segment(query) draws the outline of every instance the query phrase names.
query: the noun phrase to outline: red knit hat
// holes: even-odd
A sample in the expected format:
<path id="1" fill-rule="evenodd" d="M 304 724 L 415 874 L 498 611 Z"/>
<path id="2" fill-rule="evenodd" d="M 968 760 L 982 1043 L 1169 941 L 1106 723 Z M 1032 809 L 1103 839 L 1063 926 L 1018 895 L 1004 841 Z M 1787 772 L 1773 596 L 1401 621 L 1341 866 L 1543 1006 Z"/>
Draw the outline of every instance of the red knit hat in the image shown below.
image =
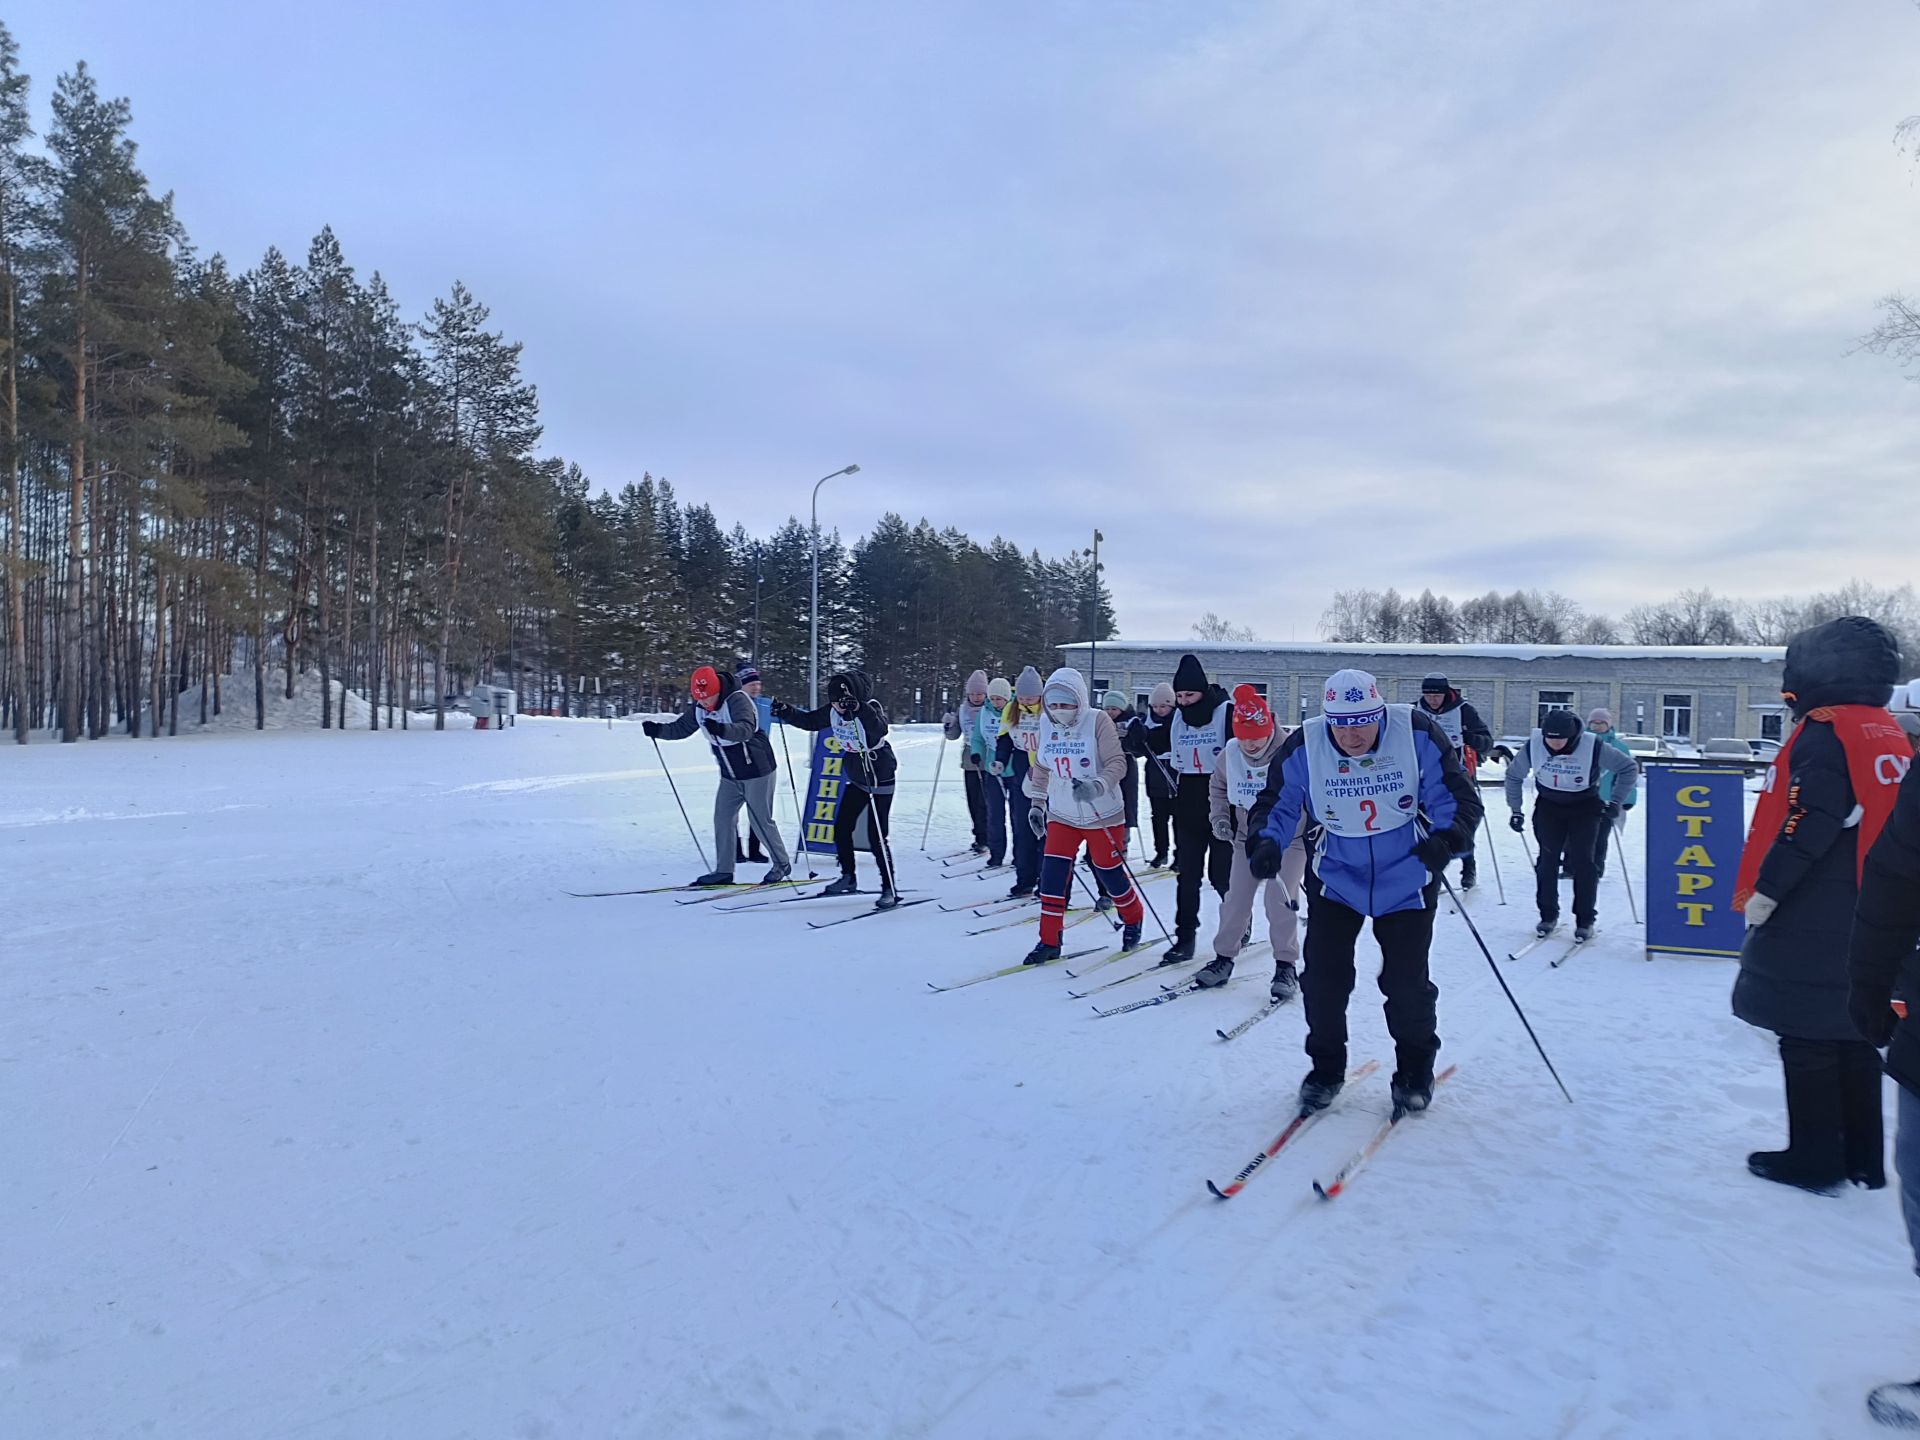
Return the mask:
<path id="1" fill-rule="evenodd" d="M 702 666 L 693 671 L 690 680 L 690 691 L 695 699 L 704 703 L 717 697 L 721 688 L 720 678 L 713 666 Z"/>
<path id="2" fill-rule="evenodd" d="M 1242 683 L 1233 690 L 1234 720 L 1234 732 L 1237 737 L 1257 744 L 1270 738 L 1274 732 L 1274 719 L 1267 702 L 1249 683 Z"/>

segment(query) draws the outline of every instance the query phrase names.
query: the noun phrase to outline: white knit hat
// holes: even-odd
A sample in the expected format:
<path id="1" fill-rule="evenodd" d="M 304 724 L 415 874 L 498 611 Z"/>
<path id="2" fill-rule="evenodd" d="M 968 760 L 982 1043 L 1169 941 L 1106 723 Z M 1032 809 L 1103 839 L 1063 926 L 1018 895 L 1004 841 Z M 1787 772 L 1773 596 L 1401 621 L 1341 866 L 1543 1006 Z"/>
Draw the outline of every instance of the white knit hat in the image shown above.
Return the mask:
<path id="1" fill-rule="evenodd" d="M 1365 671 L 1349 668 L 1337 672 L 1328 679 L 1323 689 L 1324 712 L 1329 724 L 1336 726 L 1348 726 L 1377 723 L 1384 719 L 1385 707 L 1375 678 Z"/>

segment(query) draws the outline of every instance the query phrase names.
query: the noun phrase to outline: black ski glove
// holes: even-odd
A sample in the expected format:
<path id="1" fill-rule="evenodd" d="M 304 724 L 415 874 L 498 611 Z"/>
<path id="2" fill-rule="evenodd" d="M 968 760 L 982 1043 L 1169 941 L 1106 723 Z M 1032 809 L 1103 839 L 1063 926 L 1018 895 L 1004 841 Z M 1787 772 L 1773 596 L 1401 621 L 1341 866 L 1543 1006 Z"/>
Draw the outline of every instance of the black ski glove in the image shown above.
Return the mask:
<path id="1" fill-rule="evenodd" d="M 1524 817 L 1520 811 L 1511 812 L 1509 823 L 1511 830 L 1516 833 L 1523 833 L 1525 826 Z"/>
<path id="2" fill-rule="evenodd" d="M 1283 847 L 1263 833 L 1252 840 L 1247 847 L 1248 866 L 1252 875 L 1258 880 L 1272 880 L 1280 874 L 1284 852 Z"/>
<path id="3" fill-rule="evenodd" d="M 1863 987 L 1857 983 L 1849 990 L 1848 1001 L 1849 1014 L 1862 1037 L 1877 1049 L 1886 1047 L 1891 1039 L 1899 1018 L 1891 1008 L 1891 993 L 1889 989 L 1877 986 Z"/>
<path id="4" fill-rule="evenodd" d="M 1429 871 L 1437 874 L 1441 872 L 1453 857 L 1452 847 L 1444 835 L 1435 833 L 1427 836 L 1414 847 L 1413 853 Z"/>
<path id="5" fill-rule="evenodd" d="M 663 728 L 655 721 L 645 721 L 642 726 L 643 732 L 648 738 L 657 739 Z"/>
<path id="6" fill-rule="evenodd" d="M 795 713 L 792 706 L 782 700 L 774 700 L 771 705 L 770 712 L 773 718 L 784 722 Z"/>
<path id="7" fill-rule="evenodd" d="M 1609 802 L 1606 807 L 1606 818 L 1609 824 L 1617 829 L 1622 824 L 1623 806 L 1618 802 Z"/>
<path id="8" fill-rule="evenodd" d="M 708 732 L 718 737 L 724 735 L 725 724 L 712 716 L 702 718 L 702 725 Z"/>

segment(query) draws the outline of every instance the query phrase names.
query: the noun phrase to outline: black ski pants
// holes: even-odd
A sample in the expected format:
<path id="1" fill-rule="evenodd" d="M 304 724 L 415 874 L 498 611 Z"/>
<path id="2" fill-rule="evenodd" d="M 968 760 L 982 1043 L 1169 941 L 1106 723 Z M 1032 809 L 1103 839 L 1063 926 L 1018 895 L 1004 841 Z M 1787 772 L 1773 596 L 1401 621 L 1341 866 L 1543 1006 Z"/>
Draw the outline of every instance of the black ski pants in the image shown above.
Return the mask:
<path id="1" fill-rule="evenodd" d="M 1227 893 L 1231 881 L 1232 844 L 1216 840 L 1212 834 L 1209 799 L 1210 776 L 1181 774 L 1175 799 L 1173 816 L 1177 886 L 1175 939 L 1188 942 L 1196 938 L 1199 925 L 1201 884 L 1204 876 L 1223 899 Z"/>
<path id="2" fill-rule="evenodd" d="M 1310 868 L 1307 880 L 1308 912 L 1301 989 L 1308 1031 L 1305 1048 L 1316 1076 L 1344 1080 L 1347 1066 L 1347 1005 L 1356 980 L 1356 945 L 1368 916 L 1324 894 Z M 1384 1014 L 1395 1045 L 1397 1072 L 1408 1077 L 1429 1078 L 1441 1043 L 1436 1032 L 1437 987 L 1430 981 L 1429 962 L 1438 880 L 1423 892 L 1424 907 L 1372 917 L 1373 934 L 1383 957 L 1377 985 L 1385 998 Z"/>
<path id="3" fill-rule="evenodd" d="M 856 873 L 854 835 L 857 823 L 862 813 L 871 810 L 868 822 L 869 847 L 875 858 L 883 888 L 893 889 L 895 872 L 887 838 L 888 824 L 893 797 L 891 793 L 873 795 L 855 786 L 847 786 L 839 807 L 835 832 L 835 845 L 839 868 L 844 875 L 852 876 Z"/>
<path id="4" fill-rule="evenodd" d="M 1533 816 L 1533 831 L 1539 849 L 1536 861 L 1536 897 L 1540 917 L 1548 922 L 1559 918 L 1558 878 L 1563 864 L 1572 876 L 1574 917 L 1577 925 L 1593 925 L 1597 899 L 1598 872 L 1595 860 L 1600 834 L 1606 827 L 1605 812 L 1594 802 L 1560 803 L 1536 800 Z"/>
<path id="5" fill-rule="evenodd" d="M 988 845 L 987 815 L 986 802 L 982 785 L 983 771 L 979 768 L 966 764 L 963 756 L 963 782 L 972 831 L 972 843 L 977 846 Z"/>
<path id="6" fill-rule="evenodd" d="M 1170 851 L 1170 828 L 1174 811 L 1173 797 L 1160 794 L 1149 788 L 1149 799 L 1154 847 L 1153 855 L 1164 862 Z"/>

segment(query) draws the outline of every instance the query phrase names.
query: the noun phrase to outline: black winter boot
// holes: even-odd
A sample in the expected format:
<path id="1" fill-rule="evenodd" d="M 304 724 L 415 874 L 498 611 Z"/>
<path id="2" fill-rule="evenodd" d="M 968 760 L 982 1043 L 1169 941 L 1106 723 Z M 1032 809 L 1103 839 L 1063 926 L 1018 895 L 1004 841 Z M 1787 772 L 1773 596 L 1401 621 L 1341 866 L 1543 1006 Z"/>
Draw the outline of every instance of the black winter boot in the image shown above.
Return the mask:
<path id="1" fill-rule="evenodd" d="M 1036 944 L 1023 960 L 1022 965 L 1033 966 L 1046 964 L 1060 958 L 1062 951 L 1061 946 L 1041 942 Z"/>
<path id="2" fill-rule="evenodd" d="M 1476 859 L 1473 855 L 1469 855 L 1462 860 L 1460 879 L 1460 890 L 1465 891 L 1473 890 L 1477 882 L 1477 866 Z"/>
<path id="3" fill-rule="evenodd" d="M 1289 1002 L 1298 994 L 1299 982 L 1296 967 L 1291 961 L 1277 961 L 1270 985 L 1270 999 L 1273 1003 L 1282 1004 Z"/>
<path id="4" fill-rule="evenodd" d="M 838 879 L 824 889 L 821 894 L 831 896 L 853 895 L 859 892 L 856 877 L 853 873 L 843 873 Z"/>
<path id="5" fill-rule="evenodd" d="M 1887 1183 L 1883 1126 L 1882 1064 L 1878 1052 L 1867 1045 L 1842 1042 L 1841 1073 L 1844 1162 L 1849 1182 L 1870 1190 L 1884 1189 Z"/>
<path id="6" fill-rule="evenodd" d="M 1315 1069 L 1302 1082 L 1299 1093 L 1299 1107 L 1304 1112 L 1314 1112 L 1328 1108 L 1344 1087 L 1344 1076 L 1340 1074 L 1326 1075 Z"/>
<path id="7" fill-rule="evenodd" d="M 1420 1073 L 1397 1073 L 1390 1082 L 1390 1095 L 1395 1109 L 1410 1114 L 1421 1114 L 1427 1110 L 1431 1102 L 1433 1087 L 1433 1078 L 1430 1070 Z"/>
<path id="8" fill-rule="evenodd" d="M 1846 1179 L 1841 1070 L 1841 1043 L 1782 1037 L 1779 1043 L 1784 1074 L 1789 1134 L 1787 1150 L 1751 1153 L 1747 1159 L 1750 1172 L 1764 1179 L 1819 1193 L 1832 1193 Z"/>
<path id="9" fill-rule="evenodd" d="M 898 907 L 901 903 L 898 893 L 890 887 L 885 887 L 876 900 L 874 908 L 880 910 L 889 910 Z"/>
<path id="10" fill-rule="evenodd" d="M 1124 925 L 1122 932 L 1122 949 L 1129 951 L 1137 949 L 1141 945 L 1142 929 L 1141 922 Z"/>
<path id="11" fill-rule="evenodd" d="M 1183 963 L 1192 959 L 1195 951 L 1195 941 L 1192 936 L 1177 938 L 1164 954 L 1161 964 L 1168 965 Z"/>
<path id="12" fill-rule="evenodd" d="M 689 888 L 716 887 L 732 885 L 734 881 L 734 876 L 732 872 L 723 872 L 715 870 L 702 875 L 690 882 Z"/>

